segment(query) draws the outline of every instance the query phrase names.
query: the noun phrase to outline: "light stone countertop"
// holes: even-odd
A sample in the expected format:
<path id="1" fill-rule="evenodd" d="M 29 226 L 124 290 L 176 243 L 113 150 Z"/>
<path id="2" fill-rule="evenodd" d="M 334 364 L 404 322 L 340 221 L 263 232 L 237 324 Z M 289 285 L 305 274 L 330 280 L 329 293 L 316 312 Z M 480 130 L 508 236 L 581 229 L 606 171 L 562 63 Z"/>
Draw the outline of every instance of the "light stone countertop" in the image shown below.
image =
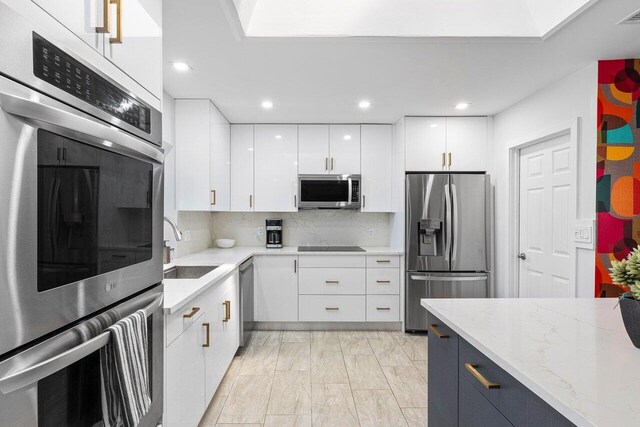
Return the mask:
<path id="1" fill-rule="evenodd" d="M 626 334 L 619 308 L 614 309 L 617 299 L 421 299 L 422 305 L 475 347 L 571 421 L 579 426 L 640 426 L 640 405 L 637 400 L 640 395 L 640 349 L 635 348 Z"/>
<path id="2" fill-rule="evenodd" d="M 286 247 L 279 249 L 268 249 L 264 247 L 236 247 L 228 249 L 212 248 L 179 258 L 169 264 L 164 265 L 164 271 L 176 265 L 185 266 L 219 266 L 199 279 L 164 279 L 164 298 L 163 309 L 165 314 L 171 314 L 183 307 L 191 300 L 228 276 L 246 260 L 255 255 L 298 255 L 303 256 L 316 255 L 333 256 L 338 255 L 342 256 L 365 255 L 402 255 L 404 252 L 387 247 L 363 247 L 366 252 L 299 252 L 297 247 Z"/>

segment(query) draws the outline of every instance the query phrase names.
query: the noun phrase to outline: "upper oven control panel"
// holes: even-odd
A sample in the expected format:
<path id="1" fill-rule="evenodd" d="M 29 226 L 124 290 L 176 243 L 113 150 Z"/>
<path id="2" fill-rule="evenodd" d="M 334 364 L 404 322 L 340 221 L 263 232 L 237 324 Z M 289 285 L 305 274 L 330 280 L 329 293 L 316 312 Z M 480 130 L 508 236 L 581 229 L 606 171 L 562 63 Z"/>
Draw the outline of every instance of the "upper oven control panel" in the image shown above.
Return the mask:
<path id="1" fill-rule="evenodd" d="M 125 122 L 134 127 L 147 133 L 151 133 L 151 113 L 150 109 L 122 90 L 34 32 L 33 33 L 33 71 L 35 76 Z"/>

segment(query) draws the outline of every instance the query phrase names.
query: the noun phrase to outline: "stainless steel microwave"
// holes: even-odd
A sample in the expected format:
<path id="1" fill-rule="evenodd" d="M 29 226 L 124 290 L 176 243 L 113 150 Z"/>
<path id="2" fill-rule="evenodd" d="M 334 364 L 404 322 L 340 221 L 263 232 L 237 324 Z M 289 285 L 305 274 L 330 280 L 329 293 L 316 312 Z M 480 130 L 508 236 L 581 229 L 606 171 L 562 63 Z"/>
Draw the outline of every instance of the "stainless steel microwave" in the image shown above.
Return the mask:
<path id="1" fill-rule="evenodd" d="M 299 209 L 360 209 L 361 205 L 360 187 L 361 175 L 299 175 Z"/>

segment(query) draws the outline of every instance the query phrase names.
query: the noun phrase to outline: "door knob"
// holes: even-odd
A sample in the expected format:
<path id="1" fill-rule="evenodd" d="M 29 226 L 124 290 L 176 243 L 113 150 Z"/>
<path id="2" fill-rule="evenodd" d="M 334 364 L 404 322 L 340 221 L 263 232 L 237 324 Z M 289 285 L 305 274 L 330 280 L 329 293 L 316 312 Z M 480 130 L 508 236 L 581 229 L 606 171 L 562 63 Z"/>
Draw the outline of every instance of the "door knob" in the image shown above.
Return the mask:
<path id="1" fill-rule="evenodd" d="M 521 253 L 517 255 L 518 258 L 522 260 L 526 260 L 526 255 L 525 253 Z"/>

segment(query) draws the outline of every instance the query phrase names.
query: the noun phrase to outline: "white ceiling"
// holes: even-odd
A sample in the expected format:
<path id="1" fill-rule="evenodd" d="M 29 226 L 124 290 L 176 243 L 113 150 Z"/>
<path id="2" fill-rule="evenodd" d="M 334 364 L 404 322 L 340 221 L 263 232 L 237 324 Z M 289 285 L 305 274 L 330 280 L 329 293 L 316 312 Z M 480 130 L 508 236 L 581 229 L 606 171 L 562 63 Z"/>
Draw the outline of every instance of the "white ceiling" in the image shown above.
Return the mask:
<path id="1" fill-rule="evenodd" d="M 453 37 L 543 37 L 567 22 L 579 12 L 598 0 L 457 0 L 451 1 L 431 0 L 233 0 L 245 36 L 256 37 L 336 36 Z"/>
<path id="2" fill-rule="evenodd" d="M 358 38 L 245 38 L 232 0 L 164 0 L 164 82 L 166 91 L 176 98 L 210 98 L 232 123 L 250 122 L 389 123 L 404 115 L 492 115 L 546 86 L 598 59 L 640 57 L 640 25 L 615 25 L 638 8 L 638 0 L 601 0 L 544 41 L 510 41 L 490 39 Z M 170 65 L 170 61 L 186 61 L 194 69 L 188 73 L 178 73 Z M 365 111 L 358 109 L 357 102 L 369 98 L 373 107 Z M 453 108 L 459 101 L 468 101 L 472 105 L 462 113 Z M 266 99 L 273 100 L 274 108 L 267 112 L 259 104 Z M 560 5 L 572 0 L 555 0 Z"/>

